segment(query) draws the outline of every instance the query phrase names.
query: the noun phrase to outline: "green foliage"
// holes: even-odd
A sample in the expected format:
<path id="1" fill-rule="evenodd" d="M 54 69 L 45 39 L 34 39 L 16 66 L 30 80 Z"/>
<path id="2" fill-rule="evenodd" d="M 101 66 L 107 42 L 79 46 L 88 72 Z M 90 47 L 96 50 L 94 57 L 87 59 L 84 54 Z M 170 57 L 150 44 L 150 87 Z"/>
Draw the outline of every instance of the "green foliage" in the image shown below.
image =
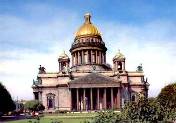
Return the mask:
<path id="1" fill-rule="evenodd" d="M 12 99 L 10 94 L 7 90 L 1 83 L 0 81 L 0 112 L 5 113 L 10 112 L 8 111 L 13 111 L 15 108 L 15 104 L 13 100 Z"/>
<path id="2" fill-rule="evenodd" d="M 39 101 L 35 100 L 31 100 L 31 101 L 26 102 L 24 106 L 26 110 L 27 109 L 31 111 L 41 111 L 45 109 L 45 108 Z"/>
<path id="3" fill-rule="evenodd" d="M 176 110 L 176 83 L 172 83 L 174 84 L 170 84 L 164 87 L 161 91 L 157 98 L 157 100 L 160 104 L 161 105 L 164 118 L 164 120 L 170 119 L 171 120 L 175 120 L 176 118 L 176 112 L 175 114 Z"/>
<path id="4" fill-rule="evenodd" d="M 135 102 L 131 102 L 127 104 L 124 108 L 122 112 L 122 115 L 123 119 L 128 119 L 129 121 L 138 122 L 147 122 L 154 123 L 158 121 L 162 121 L 162 116 L 163 118 L 161 107 L 157 101 L 155 100 L 153 100 L 142 98 L 140 99 L 138 100 L 140 101 Z"/>
<path id="5" fill-rule="evenodd" d="M 111 111 L 98 112 L 98 115 L 93 119 L 93 123 L 115 123 L 120 122 L 121 118 L 120 114 L 118 113 L 113 112 L 115 111 L 109 110 Z"/>

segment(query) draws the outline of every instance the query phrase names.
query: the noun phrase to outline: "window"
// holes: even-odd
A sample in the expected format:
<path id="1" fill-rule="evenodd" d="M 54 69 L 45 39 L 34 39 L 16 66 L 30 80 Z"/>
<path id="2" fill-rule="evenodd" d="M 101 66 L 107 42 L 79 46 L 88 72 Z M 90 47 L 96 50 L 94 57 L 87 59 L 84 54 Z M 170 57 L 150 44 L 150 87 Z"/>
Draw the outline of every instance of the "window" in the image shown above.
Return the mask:
<path id="1" fill-rule="evenodd" d="M 48 109 L 51 108 L 55 108 L 55 94 L 49 93 L 45 96 L 47 96 L 47 105 Z"/>

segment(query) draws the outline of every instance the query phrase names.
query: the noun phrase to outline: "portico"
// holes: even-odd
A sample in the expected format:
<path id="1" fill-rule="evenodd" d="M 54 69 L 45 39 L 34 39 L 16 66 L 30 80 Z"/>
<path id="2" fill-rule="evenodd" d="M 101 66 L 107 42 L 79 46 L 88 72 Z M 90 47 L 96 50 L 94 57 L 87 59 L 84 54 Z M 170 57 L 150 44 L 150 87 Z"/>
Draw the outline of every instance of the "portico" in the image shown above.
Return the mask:
<path id="1" fill-rule="evenodd" d="M 75 111 L 79 111 L 96 110 L 100 110 L 105 109 L 103 110 L 110 109 L 120 109 L 121 102 L 120 91 L 120 85 L 118 81 L 114 82 L 115 80 L 109 78 L 96 73 L 92 73 L 88 75 L 83 77 L 76 80 L 71 81 L 69 84 L 71 95 L 71 109 Z"/>

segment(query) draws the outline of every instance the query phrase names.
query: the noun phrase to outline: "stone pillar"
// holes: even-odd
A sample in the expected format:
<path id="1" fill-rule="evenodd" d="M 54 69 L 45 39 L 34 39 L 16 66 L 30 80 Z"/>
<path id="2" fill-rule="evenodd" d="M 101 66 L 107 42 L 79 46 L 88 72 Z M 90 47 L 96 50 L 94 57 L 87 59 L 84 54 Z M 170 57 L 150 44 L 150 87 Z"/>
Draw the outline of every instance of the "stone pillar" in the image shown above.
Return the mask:
<path id="1" fill-rule="evenodd" d="M 72 106 L 74 106 L 72 105 L 72 89 L 70 88 L 70 112 L 73 108 Z M 58 103 L 58 107 L 59 107 L 59 103 Z M 59 99 L 59 96 L 58 96 L 58 99 Z M 59 94 L 58 94 L 59 95 Z M 58 101 L 59 102 L 59 101 Z"/>
<path id="2" fill-rule="evenodd" d="M 85 95 L 85 88 L 83 88 L 83 110 L 86 110 L 86 101 L 85 98 L 86 100 Z"/>
<path id="3" fill-rule="evenodd" d="M 123 67 L 123 71 L 125 71 L 125 62 L 126 61 L 122 62 Z"/>
<path id="4" fill-rule="evenodd" d="M 104 53 L 102 51 L 102 64 L 104 64 Z"/>
<path id="5" fill-rule="evenodd" d="M 104 88 L 104 109 L 108 108 L 107 107 L 106 100 L 107 102 L 106 95 L 106 88 Z"/>
<path id="6" fill-rule="evenodd" d="M 121 96 L 120 92 L 121 92 L 120 88 L 118 88 L 117 95 L 117 109 L 120 109 L 121 107 Z"/>
<path id="7" fill-rule="evenodd" d="M 95 63 L 98 64 L 98 60 L 96 59 L 98 58 L 97 55 L 98 57 L 97 51 L 96 49 L 95 54 Z"/>
<path id="8" fill-rule="evenodd" d="M 93 110 L 93 99 L 92 92 L 92 88 L 90 88 L 90 96 L 91 106 L 91 110 Z"/>
<path id="9" fill-rule="evenodd" d="M 99 88 L 97 88 L 97 110 L 101 109 L 100 108 L 100 104 L 99 95 Z"/>
<path id="10" fill-rule="evenodd" d="M 77 87 L 76 89 L 77 99 L 76 97 L 77 101 L 77 112 L 79 109 L 79 91 Z"/>
<path id="11" fill-rule="evenodd" d="M 114 100 L 113 93 L 113 88 L 111 88 L 111 107 L 113 110 L 114 106 L 113 108 L 114 104 Z"/>
<path id="12" fill-rule="evenodd" d="M 78 60 L 77 58 L 78 61 L 77 63 L 79 66 L 80 62 L 80 55 L 78 50 L 77 52 Z"/>
<path id="13" fill-rule="evenodd" d="M 87 59 L 86 57 L 87 61 L 87 65 L 89 62 L 89 53 L 87 49 Z"/>
<path id="14" fill-rule="evenodd" d="M 80 64 L 84 64 L 84 51 L 82 49 L 82 63 Z"/>
<path id="15" fill-rule="evenodd" d="M 104 53 L 104 62 L 106 65 L 106 53 Z"/>
<path id="16" fill-rule="evenodd" d="M 72 66 L 74 66 L 74 57 L 72 53 Z"/>
<path id="17" fill-rule="evenodd" d="M 76 52 L 76 65 L 78 65 L 78 52 Z"/>
<path id="18" fill-rule="evenodd" d="M 90 50 L 90 57 L 91 55 L 90 60 L 91 58 L 90 62 L 92 65 L 93 61 L 93 52 L 94 51 Z"/>

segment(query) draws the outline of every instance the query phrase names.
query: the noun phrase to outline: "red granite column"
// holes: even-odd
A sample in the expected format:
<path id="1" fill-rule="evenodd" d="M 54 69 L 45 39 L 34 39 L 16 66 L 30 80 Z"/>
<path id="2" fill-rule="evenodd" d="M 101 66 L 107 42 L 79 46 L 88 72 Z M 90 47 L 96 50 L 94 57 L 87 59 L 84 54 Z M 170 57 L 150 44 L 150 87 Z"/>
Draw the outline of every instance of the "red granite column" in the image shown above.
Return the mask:
<path id="1" fill-rule="evenodd" d="M 85 97 L 85 88 L 83 88 L 83 110 L 86 110 L 86 105 L 84 104 L 86 104 L 85 100 L 86 102 Z"/>
<path id="2" fill-rule="evenodd" d="M 117 95 L 117 109 L 120 109 L 121 107 L 121 101 L 120 88 L 118 88 Z"/>
<path id="3" fill-rule="evenodd" d="M 106 88 L 104 88 L 104 109 L 108 108 L 107 107 L 106 100 L 107 102 L 106 95 Z"/>
<path id="4" fill-rule="evenodd" d="M 101 109 L 100 108 L 100 104 L 99 95 L 99 88 L 97 88 L 97 110 Z"/>
<path id="5" fill-rule="evenodd" d="M 77 112 L 79 109 L 79 92 L 78 88 L 76 88 L 77 98 Z"/>
<path id="6" fill-rule="evenodd" d="M 111 88 L 111 106 L 112 110 L 114 108 L 113 105 L 114 107 L 114 103 L 113 100 L 114 102 L 113 92 L 113 88 Z"/>
<path id="7" fill-rule="evenodd" d="M 92 88 L 90 88 L 90 96 L 91 106 L 91 110 L 93 110 L 93 99 L 92 92 Z"/>

